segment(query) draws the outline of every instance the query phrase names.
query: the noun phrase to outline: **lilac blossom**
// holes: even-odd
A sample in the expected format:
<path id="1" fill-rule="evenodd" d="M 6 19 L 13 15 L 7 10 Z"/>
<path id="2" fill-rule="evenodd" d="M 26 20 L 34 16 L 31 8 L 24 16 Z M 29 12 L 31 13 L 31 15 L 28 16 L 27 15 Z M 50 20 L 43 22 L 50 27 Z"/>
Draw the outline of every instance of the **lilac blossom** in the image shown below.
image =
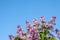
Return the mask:
<path id="1" fill-rule="evenodd" d="M 50 29 L 52 32 L 56 32 L 57 36 L 60 39 L 60 31 L 58 29 L 54 30 L 54 25 L 56 25 L 55 21 L 56 21 L 56 17 L 55 16 L 52 16 L 52 18 L 48 22 L 46 22 L 44 16 L 42 16 L 40 17 L 40 22 L 38 22 L 38 19 L 36 18 L 33 19 L 33 23 L 31 24 L 29 23 L 29 21 L 26 21 L 26 29 L 28 30 L 26 32 L 23 31 L 20 25 L 17 26 L 17 32 L 16 32 L 16 36 L 13 36 L 13 35 L 9 35 L 10 40 L 15 40 L 16 39 L 16 40 L 20 40 L 21 39 L 21 40 L 48 40 L 49 39 L 49 37 L 51 37 L 54 38 L 54 40 L 56 40 L 54 37 L 55 37 L 54 35 L 49 32 Z M 47 34 L 49 37 L 47 37 Z M 16 39 L 16 37 L 18 38 Z M 19 38 L 21 38 L 19 39 Z M 45 38 L 45 39 L 44 38 Z"/>

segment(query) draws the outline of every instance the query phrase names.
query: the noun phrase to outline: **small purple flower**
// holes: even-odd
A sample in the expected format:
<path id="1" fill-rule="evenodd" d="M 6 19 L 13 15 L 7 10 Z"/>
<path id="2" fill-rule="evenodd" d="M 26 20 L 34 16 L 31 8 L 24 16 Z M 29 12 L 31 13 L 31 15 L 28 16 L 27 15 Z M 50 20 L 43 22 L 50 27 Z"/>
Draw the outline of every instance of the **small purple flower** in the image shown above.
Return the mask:
<path id="1" fill-rule="evenodd" d="M 60 30 L 56 29 L 55 31 L 53 26 L 57 23 L 55 23 L 56 18 L 57 17 L 53 16 L 52 17 L 47 23 L 45 20 L 44 16 L 41 16 L 40 19 L 41 23 L 40 21 L 39 24 L 37 18 L 35 18 L 33 19 L 33 23 L 31 25 L 28 20 L 27 22 L 26 20 L 26 26 L 27 32 L 25 33 L 22 29 L 20 25 L 17 26 L 17 31 L 16 36 L 22 39 L 23 40 L 41 40 L 39 39 L 43 36 L 45 38 L 48 36 L 49 37 L 54 37 L 54 35 L 50 33 L 50 30 L 54 32 L 56 32 L 58 38 L 60 39 Z M 13 35 L 9 35 L 10 40 L 14 40 L 14 36 Z M 44 40 L 43 38 L 42 40 Z M 47 39 L 45 39 L 45 40 L 46 40 Z"/>
<path id="2" fill-rule="evenodd" d="M 37 24 L 38 22 L 37 18 L 34 18 L 33 21 L 34 24 Z"/>
<path id="3" fill-rule="evenodd" d="M 10 40 L 13 40 L 14 38 L 14 36 L 13 35 L 9 35 Z"/>
<path id="4" fill-rule="evenodd" d="M 55 22 L 56 18 L 57 17 L 53 16 L 52 17 L 48 23 L 55 25 L 57 24 Z"/>
<path id="5" fill-rule="evenodd" d="M 44 16 L 41 16 L 40 19 L 41 23 L 45 23 L 45 20 Z"/>

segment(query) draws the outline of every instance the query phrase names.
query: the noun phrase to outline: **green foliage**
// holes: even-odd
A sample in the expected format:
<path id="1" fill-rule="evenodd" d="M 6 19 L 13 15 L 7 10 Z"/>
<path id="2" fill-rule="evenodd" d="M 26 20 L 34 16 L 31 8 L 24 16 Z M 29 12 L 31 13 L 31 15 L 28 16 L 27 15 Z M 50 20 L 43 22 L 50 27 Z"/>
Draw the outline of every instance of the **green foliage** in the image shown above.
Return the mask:
<path id="1" fill-rule="evenodd" d="M 49 33 L 47 28 L 44 28 L 44 32 L 45 36 Z"/>
<path id="2" fill-rule="evenodd" d="M 44 32 L 39 32 L 40 37 L 39 40 L 56 40 L 56 37 L 54 36 L 52 37 L 48 37 L 46 36 L 50 33 L 49 32 L 47 28 L 43 28 L 44 30 Z"/>
<path id="3" fill-rule="evenodd" d="M 56 37 L 54 36 L 52 37 L 48 37 L 48 39 L 46 40 L 56 40 Z"/>
<path id="4" fill-rule="evenodd" d="M 14 40 L 23 40 L 21 38 L 17 37 L 15 37 Z"/>
<path id="5" fill-rule="evenodd" d="M 41 31 L 40 36 L 41 39 L 39 40 L 44 40 L 44 35 L 45 37 L 44 33 L 43 34 Z"/>

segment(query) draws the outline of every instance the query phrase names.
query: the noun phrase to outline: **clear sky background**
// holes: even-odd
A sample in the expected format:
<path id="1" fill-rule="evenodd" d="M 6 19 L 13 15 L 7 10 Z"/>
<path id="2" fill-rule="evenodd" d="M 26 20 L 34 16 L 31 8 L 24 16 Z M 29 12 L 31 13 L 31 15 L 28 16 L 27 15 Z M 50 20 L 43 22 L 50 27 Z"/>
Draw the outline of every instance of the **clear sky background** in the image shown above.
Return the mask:
<path id="1" fill-rule="evenodd" d="M 24 30 L 25 30 L 26 24 L 25 26 L 25 21 L 28 20 L 29 20 L 31 23 L 34 17 L 35 17 L 39 19 L 41 15 L 42 16 L 45 16 L 46 20 L 48 20 L 52 17 L 50 16 L 56 16 L 57 17 L 56 22 L 56 26 L 53 28 L 57 28 L 60 29 L 60 0 L 0 0 L 0 40 L 9 40 L 8 35 L 11 34 L 15 35 L 16 33 L 16 27 L 19 23 L 21 25 Z"/>

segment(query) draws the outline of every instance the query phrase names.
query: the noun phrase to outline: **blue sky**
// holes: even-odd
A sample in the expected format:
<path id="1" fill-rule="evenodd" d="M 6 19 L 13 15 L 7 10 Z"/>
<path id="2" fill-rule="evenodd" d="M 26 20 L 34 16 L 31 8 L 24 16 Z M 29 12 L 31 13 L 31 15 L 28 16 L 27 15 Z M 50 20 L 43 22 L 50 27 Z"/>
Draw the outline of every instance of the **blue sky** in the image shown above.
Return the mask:
<path id="1" fill-rule="evenodd" d="M 31 23 L 34 17 L 35 17 L 39 19 L 40 16 L 45 16 L 46 20 L 50 19 L 52 15 L 53 16 L 56 16 L 57 17 L 56 22 L 56 26 L 54 27 L 60 29 L 60 0 L 0 0 L 0 40 L 9 40 L 8 35 L 11 34 L 15 35 L 16 33 L 16 27 L 19 23 L 21 25 L 24 30 L 25 30 L 26 24 L 25 26 L 25 21 L 28 20 L 29 20 Z"/>

